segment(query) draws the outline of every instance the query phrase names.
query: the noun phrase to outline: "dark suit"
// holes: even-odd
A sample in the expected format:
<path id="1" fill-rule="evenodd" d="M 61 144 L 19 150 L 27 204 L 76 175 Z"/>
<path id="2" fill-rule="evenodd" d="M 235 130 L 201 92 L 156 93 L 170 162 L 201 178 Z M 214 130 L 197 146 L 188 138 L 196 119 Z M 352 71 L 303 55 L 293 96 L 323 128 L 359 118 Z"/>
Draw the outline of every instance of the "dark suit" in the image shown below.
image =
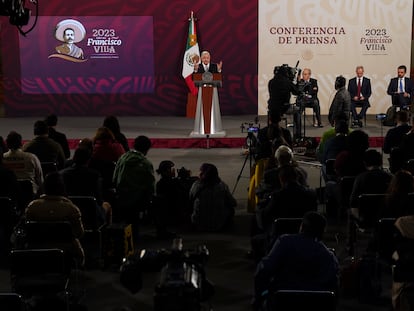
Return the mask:
<path id="1" fill-rule="evenodd" d="M 366 114 L 367 109 L 370 107 L 369 98 L 371 95 L 371 86 L 370 79 L 362 76 L 361 86 L 361 90 L 359 95 L 364 97 L 363 101 L 359 99 L 354 101 L 354 97 L 358 96 L 358 77 L 353 77 L 355 78 L 350 79 L 348 85 L 348 90 L 350 94 L 351 98 L 351 108 L 352 118 L 355 120 L 364 119 Z M 358 115 L 356 111 L 356 107 L 361 107 L 361 111 Z"/>
<path id="2" fill-rule="evenodd" d="M 399 88 L 399 79 L 400 78 L 396 77 L 391 79 L 389 85 L 388 84 L 387 94 L 392 96 L 392 105 L 397 106 L 401 108 L 407 108 L 407 106 L 411 105 L 412 101 L 412 98 L 414 94 L 414 85 L 411 79 L 406 77 L 404 79 L 405 87 L 405 92 L 409 94 L 409 97 L 404 97 L 403 94 L 404 93 L 400 93 Z"/>
<path id="3" fill-rule="evenodd" d="M 209 66 L 208 71 L 212 73 L 219 73 L 218 69 L 217 64 L 213 63 L 211 63 L 207 66 Z M 197 73 L 203 73 L 205 72 L 204 68 L 204 64 L 202 63 L 200 63 L 198 69 Z"/>
<path id="4" fill-rule="evenodd" d="M 319 100 L 317 96 L 318 92 L 318 84 L 316 79 L 310 78 L 309 81 L 299 80 L 299 88 L 301 92 L 297 98 L 296 105 L 299 106 L 299 114 L 295 114 L 295 131 L 296 137 L 300 137 L 302 128 L 301 116 L 304 111 L 306 107 L 312 107 L 315 114 L 318 125 L 321 125 L 321 121 L 320 108 Z"/>

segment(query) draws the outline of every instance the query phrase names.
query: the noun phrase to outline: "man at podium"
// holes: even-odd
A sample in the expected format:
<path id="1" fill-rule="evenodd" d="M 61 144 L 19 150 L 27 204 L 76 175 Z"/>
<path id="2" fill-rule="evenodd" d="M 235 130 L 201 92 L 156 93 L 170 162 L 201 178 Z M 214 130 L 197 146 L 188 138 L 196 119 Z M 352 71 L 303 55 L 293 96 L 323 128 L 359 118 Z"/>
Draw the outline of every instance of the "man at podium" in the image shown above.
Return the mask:
<path id="1" fill-rule="evenodd" d="M 222 60 L 218 63 L 211 63 L 211 57 L 209 51 L 203 51 L 201 54 L 201 62 L 194 65 L 193 81 L 198 88 L 197 104 L 195 116 L 194 129 L 189 136 L 196 137 L 225 137 L 225 132 L 222 128 L 221 115 L 220 111 L 218 91 L 217 88 L 222 86 L 222 76 L 221 78 Z"/>
<path id="2" fill-rule="evenodd" d="M 204 50 L 201 54 L 201 62 L 200 64 L 198 63 L 194 65 L 194 73 L 203 73 L 209 71 L 207 72 L 216 73 L 221 73 L 222 64 L 222 60 L 218 64 L 214 63 L 211 63 L 211 57 L 209 52 Z"/>

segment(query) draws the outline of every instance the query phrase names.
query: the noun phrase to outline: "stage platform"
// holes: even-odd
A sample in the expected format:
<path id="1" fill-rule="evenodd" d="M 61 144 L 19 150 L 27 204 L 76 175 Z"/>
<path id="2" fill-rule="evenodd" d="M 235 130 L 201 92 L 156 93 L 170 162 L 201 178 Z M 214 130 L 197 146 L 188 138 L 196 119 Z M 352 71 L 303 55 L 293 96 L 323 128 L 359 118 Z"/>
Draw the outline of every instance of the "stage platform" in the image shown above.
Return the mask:
<path id="1" fill-rule="evenodd" d="M 226 133 L 226 137 L 216 138 L 203 137 L 197 138 L 190 137 L 194 124 L 194 119 L 183 117 L 148 116 L 122 117 L 118 117 L 122 132 L 126 135 L 132 145 L 133 139 L 139 135 L 146 135 L 152 140 L 154 148 L 240 148 L 244 145 L 247 135 L 247 127 L 251 124 L 263 127 L 267 125 L 266 116 L 258 116 L 258 124 L 255 123 L 256 115 L 234 115 L 232 116 L 222 116 L 223 129 Z M 87 137 L 92 138 L 97 130 L 102 124 L 104 117 L 59 117 L 57 130 L 66 134 L 70 144 L 71 149 L 75 149 L 80 139 Z M 42 118 L 36 117 L 29 117 L 27 118 L 0 118 L 0 135 L 6 137 L 10 130 L 14 130 L 22 134 L 24 141 L 33 138 L 33 125 L 35 121 Z M 389 127 L 382 127 L 380 122 L 375 119 L 375 115 L 367 115 L 367 125 L 361 129 L 370 134 L 370 147 L 382 147 L 383 137 L 386 133 Z M 314 137 L 318 139 L 330 126 L 328 125 L 327 116 L 322 116 L 324 128 L 316 128 L 312 126 L 312 115 L 306 118 L 306 126 L 305 131 L 306 137 Z M 293 123 L 289 115 L 286 123 Z M 242 130 L 242 126 L 246 127 Z"/>

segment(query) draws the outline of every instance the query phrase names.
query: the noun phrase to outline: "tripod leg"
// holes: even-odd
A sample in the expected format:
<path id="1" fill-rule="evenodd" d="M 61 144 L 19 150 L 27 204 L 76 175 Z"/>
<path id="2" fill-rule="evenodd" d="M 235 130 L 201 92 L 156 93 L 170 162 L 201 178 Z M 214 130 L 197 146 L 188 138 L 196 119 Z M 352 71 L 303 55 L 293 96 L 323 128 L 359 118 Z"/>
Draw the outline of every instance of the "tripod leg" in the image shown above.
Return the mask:
<path id="1" fill-rule="evenodd" d="M 245 157 L 244 161 L 239 174 L 237 177 L 236 182 L 232 191 L 232 193 L 233 195 L 235 191 L 239 181 L 242 175 L 243 171 L 248 159 L 251 158 L 250 151 L 249 149 L 249 152 Z"/>

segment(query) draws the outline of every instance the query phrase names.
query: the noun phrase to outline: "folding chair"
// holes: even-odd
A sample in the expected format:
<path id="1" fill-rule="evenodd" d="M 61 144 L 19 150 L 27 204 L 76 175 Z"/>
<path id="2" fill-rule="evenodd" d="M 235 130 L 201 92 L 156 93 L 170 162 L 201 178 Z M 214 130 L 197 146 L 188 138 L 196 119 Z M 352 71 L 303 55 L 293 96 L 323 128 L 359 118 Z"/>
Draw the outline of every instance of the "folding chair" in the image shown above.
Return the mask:
<path id="1" fill-rule="evenodd" d="M 378 258 L 384 260 L 388 264 L 392 264 L 392 255 L 395 248 L 395 239 L 398 232 L 397 228 L 394 225 L 397 218 L 382 218 L 378 220 L 376 235 L 377 235 L 377 250 Z"/>
<path id="2" fill-rule="evenodd" d="M 59 249 L 28 249 L 24 250 L 12 250 L 10 255 L 11 259 L 10 273 L 11 279 L 12 291 L 21 295 L 25 298 L 36 296 L 49 299 L 56 298 L 59 294 L 63 293 L 64 297 L 63 302 L 68 311 L 69 307 L 68 299 L 69 295 L 68 290 L 69 276 L 65 269 L 65 261 L 63 251 Z"/>
<path id="3" fill-rule="evenodd" d="M 74 254 L 74 241 L 71 224 L 69 222 L 61 221 L 46 222 L 38 221 L 26 221 L 24 227 L 25 227 L 26 235 L 25 249 L 43 249 L 54 248 L 63 250 L 65 255 L 65 263 L 67 271 L 71 271 L 72 267 L 78 268 L 76 260 L 76 254 Z"/>
<path id="4" fill-rule="evenodd" d="M 25 305 L 21 295 L 20 295 L 16 293 L 10 293 L 0 293 L 0 310 L 15 311 L 25 311 Z"/>
<path id="5" fill-rule="evenodd" d="M 33 192 L 33 187 L 32 182 L 28 179 L 19 179 L 18 181 L 19 187 L 18 208 L 19 211 L 22 212 L 26 209 L 27 205 L 35 198 L 35 196 Z"/>
<path id="6" fill-rule="evenodd" d="M 379 218 L 379 214 L 381 210 L 383 210 L 386 194 L 361 194 L 358 198 L 358 218 L 350 216 L 349 222 L 350 220 L 349 232 L 350 236 L 349 240 L 354 252 L 357 248 L 357 241 L 362 237 L 368 242 L 368 246 L 370 250 L 375 251 L 377 247 L 374 240 Z"/>
<path id="7" fill-rule="evenodd" d="M 81 240 L 83 246 L 85 251 L 85 255 L 88 266 L 90 261 L 102 260 L 102 230 L 105 225 L 98 222 L 97 211 L 97 202 L 95 197 L 91 196 L 67 196 L 79 209 L 81 213 L 82 221 L 84 227 L 85 233 Z"/>
<path id="8" fill-rule="evenodd" d="M 358 198 L 359 220 L 358 224 L 359 224 L 360 229 L 365 230 L 370 229 L 374 229 L 378 222 L 379 218 L 380 211 L 384 209 L 386 194 L 361 194 Z"/>
<path id="9" fill-rule="evenodd" d="M 45 177 L 50 173 L 58 171 L 56 162 L 40 162 L 44 178 Z"/>
<path id="10" fill-rule="evenodd" d="M 320 311 L 332 311 L 336 310 L 336 298 L 334 292 L 330 291 L 302 290 L 277 290 L 270 298 L 270 304 L 268 310 L 287 311 L 302 311 L 306 310 L 313 309 Z"/>
<path id="11" fill-rule="evenodd" d="M 17 215 L 16 206 L 14 202 L 8 197 L 0 197 L 0 262 L 4 258 L 6 258 L 10 250 L 10 237 L 13 231 L 13 229 L 17 222 Z"/>
<path id="12" fill-rule="evenodd" d="M 303 218 L 278 218 L 276 219 L 275 219 L 269 236 L 267 239 L 267 247 L 266 245 L 267 250 L 270 250 L 274 243 L 277 239 L 280 236 L 284 234 L 292 234 L 299 233 L 300 227 L 302 223 Z"/>

